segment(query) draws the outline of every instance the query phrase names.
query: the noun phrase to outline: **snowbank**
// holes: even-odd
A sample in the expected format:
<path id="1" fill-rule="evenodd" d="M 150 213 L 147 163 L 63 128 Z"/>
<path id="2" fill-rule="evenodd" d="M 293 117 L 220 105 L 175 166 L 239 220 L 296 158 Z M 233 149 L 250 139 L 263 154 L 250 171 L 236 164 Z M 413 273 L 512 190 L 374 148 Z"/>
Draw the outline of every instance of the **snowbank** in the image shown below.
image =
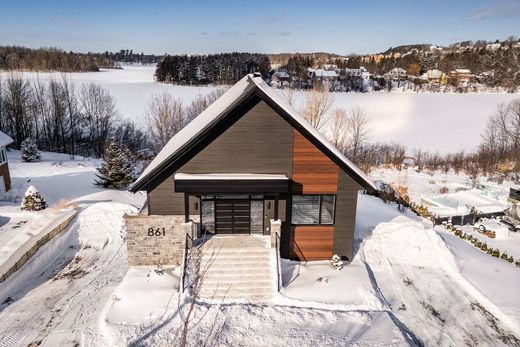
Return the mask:
<path id="1" fill-rule="evenodd" d="M 158 274 L 155 267 L 131 267 L 120 284 L 115 291 L 113 297 L 113 301 L 107 315 L 107 321 L 111 324 L 129 324 L 141 322 L 146 319 L 155 320 L 165 314 L 170 304 L 176 304 L 178 296 L 180 268 L 164 268 L 163 274 Z"/>

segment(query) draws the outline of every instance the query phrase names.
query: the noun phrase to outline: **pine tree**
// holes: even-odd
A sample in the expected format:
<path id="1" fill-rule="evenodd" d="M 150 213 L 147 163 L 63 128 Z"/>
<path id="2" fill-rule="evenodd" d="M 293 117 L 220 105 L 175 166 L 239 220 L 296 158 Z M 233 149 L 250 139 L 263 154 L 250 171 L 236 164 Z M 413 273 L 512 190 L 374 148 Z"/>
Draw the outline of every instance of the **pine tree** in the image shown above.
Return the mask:
<path id="1" fill-rule="evenodd" d="M 94 184 L 105 188 L 113 187 L 111 188 L 125 188 L 134 181 L 134 167 L 131 155 L 127 148 L 119 148 L 115 140 L 116 139 L 111 139 L 105 151 L 104 161 L 98 171 L 97 178 Z"/>
<path id="2" fill-rule="evenodd" d="M 46 202 L 44 198 L 34 186 L 29 186 L 25 194 L 22 202 L 21 209 L 27 211 L 38 211 L 42 210 L 46 208 Z"/>
<path id="3" fill-rule="evenodd" d="M 30 138 L 25 139 L 21 144 L 21 159 L 26 162 L 30 162 L 35 160 L 39 160 L 41 156 L 40 152 L 37 147 L 36 143 Z"/>

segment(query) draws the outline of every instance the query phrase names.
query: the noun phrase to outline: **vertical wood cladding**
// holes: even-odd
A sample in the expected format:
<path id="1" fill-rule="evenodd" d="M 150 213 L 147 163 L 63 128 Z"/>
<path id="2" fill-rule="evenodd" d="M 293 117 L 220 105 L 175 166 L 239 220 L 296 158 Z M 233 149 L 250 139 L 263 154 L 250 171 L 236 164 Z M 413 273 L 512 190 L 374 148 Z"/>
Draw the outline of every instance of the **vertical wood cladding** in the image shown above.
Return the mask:
<path id="1" fill-rule="evenodd" d="M 339 168 L 336 164 L 295 129 L 293 131 L 294 144 L 293 149 L 293 189 L 293 193 L 316 194 L 336 194 L 337 190 Z"/>
<path id="2" fill-rule="evenodd" d="M 290 178 L 292 173 L 293 135 L 293 127 L 266 104 L 261 101 L 240 119 L 181 168 L 177 172 L 190 173 L 247 173 L 270 174 L 285 174 Z M 149 213 L 154 215 L 177 214 L 184 214 L 184 208 L 183 194 L 174 192 L 174 181 L 173 175 L 149 193 Z"/>
<path id="3" fill-rule="evenodd" d="M 4 182 L 3 182 L 6 191 L 10 190 L 11 184 L 10 174 L 8 164 L 6 161 L 5 163 L 0 165 L 0 179 L 3 179 Z M 1 191 L 1 187 L 0 189 Z"/>
<path id="4" fill-rule="evenodd" d="M 294 144 L 293 147 L 293 177 L 292 190 L 293 194 L 336 194 L 338 189 L 338 180 L 339 170 L 338 166 L 321 151 L 295 129 L 294 128 L 293 133 Z M 289 257 L 302 260 L 318 260 L 329 259 L 333 255 L 335 226 L 305 225 L 307 226 L 292 226 L 289 241 Z"/>
<path id="5" fill-rule="evenodd" d="M 323 260 L 331 258 L 333 251 L 333 243 L 335 231 L 335 226 L 292 226 L 291 228 L 289 257 L 292 259 L 305 260 Z"/>
<path id="6" fill-rule="evenodd" d="M 341 171 L 338 180 L 338 191 L 336 199 L 336 210 L 334 244 L 334 254 L 348 257 L 351 261 L 353 258 L 353 247 L 357 205 L 358 191 L 363 188 L 348 175 Z"/>

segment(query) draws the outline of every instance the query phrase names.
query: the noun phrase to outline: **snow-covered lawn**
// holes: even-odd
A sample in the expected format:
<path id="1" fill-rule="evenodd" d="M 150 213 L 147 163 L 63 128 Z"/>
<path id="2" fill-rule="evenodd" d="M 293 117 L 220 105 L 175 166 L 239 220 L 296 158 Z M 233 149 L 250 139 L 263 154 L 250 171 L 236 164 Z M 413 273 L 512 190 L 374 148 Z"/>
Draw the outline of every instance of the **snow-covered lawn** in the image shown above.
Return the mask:
<path id="1" fill-rule="evenodd" d="M 354 259 L 341 270 L 333 270 L 327 262 L 310 262 L 306 264 L 284 261 L 283 291 L 267 304 L 240 303 L 202 303 L 195 308 L 195 321 L 204 317 L 189 333 L 189 345 L 201 345 L 208 339 L 218 339 L 220 345 L 246 346 L 255 345 L 290 346 L 315 345 L 326 346 L 349 345 L 365 346 L 412 345 L 422 342 L 428 345 L 520 345 L 520 304 L 517 294 L 520 270 L 508 263 L 491 257 L 440 228 L 435 229 L 409 211 L 401 214 L 393 204 L 385 204 L 375 197 L 359 195 Z M 122 215 L 128 212 L 134 212 L 144 203 L 144 196 L 121 191 L 100 189 L 93 186 L 96 162 L 80 158 L 72 160 L 60 155 L 45 153 L 42 162 L 22 163 L 13 158 L 17 152 L 10 152 L 14 182 L 20 192 L 28 184 L 35 184 L 52 204 L 63 198 L 77 201 L 79 214 L 73 225 L 45 245 L 17 272 L 0 285 L 0 346 L 22 346 L 41 341 L 44 346 L 71 345 L 121 346 L 133 343 L 141 345 L 171 345 L 177 337 L 181 323 L 178 296 L 180 269 L 166 269 L 161 276 L 151 268 L 132 268 L 128 272 Z M 24 215 L 16 215 L 17 203 L 0 204 L 0 214 L 11 214 L 13 221 L 24 219 Z M 426 178 L 417 177 L 418 187 L 431 187 Z"/>

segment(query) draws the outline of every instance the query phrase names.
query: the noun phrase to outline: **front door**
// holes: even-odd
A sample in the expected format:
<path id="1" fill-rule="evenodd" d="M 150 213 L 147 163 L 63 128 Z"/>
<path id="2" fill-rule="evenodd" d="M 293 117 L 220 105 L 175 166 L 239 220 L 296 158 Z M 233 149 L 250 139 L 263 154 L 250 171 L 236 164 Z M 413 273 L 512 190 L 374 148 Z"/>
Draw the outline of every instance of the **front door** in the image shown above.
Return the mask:
<path id="1" fill-rule="evenodd" d="M 217 234 L 228 234 L 245 233 L 249 234 L 251 230 L 250 228 L 251 224 L 251 200 L 247 199 L 215 199 L 215 230 Z"/>

